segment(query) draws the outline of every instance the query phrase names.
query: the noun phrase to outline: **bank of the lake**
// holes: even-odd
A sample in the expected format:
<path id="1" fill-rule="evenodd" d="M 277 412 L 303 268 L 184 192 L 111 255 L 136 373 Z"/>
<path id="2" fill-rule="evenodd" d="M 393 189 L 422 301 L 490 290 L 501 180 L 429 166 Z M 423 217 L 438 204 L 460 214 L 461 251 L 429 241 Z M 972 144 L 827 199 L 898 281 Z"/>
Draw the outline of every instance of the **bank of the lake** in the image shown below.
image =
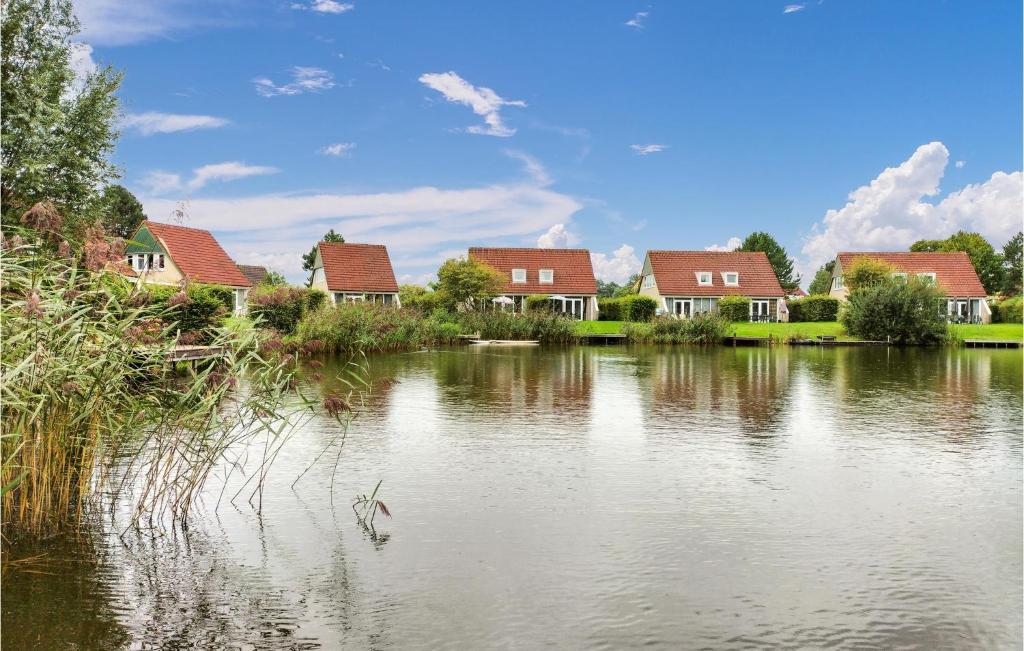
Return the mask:
<path id="1" fill-rule="evenodd" d="M 337 434 L 336 424 L 319 414 L 292 436 L 267 479 L 261 515 L 245 502 L 217 505 L 220 486 L 208 486 L 186 532 L 157 528 L 119 538 L 105 511 L 88 516 L 79 535 L 50 539 L 12 553 L 38 559 L 3 576 L 2 639 L 4 649 L 227 648 L 275 649 L 538 648 L 556 642 L 562 648 L 905 648 L 1021 648 L 1022 356 L 1019 350 L 758 347 L 542 346 L 380 354 L 368 357 L 374 391 L 355 420 L 338 462 L 316 465 L 293 487 L 293 481 Z M 394 518 L 378 520 L 378 536 L 371 538 L 356 524 L 349 503 L 382 481 L 380 494 Z M 310 391 L 337 393 L 346 360 L 322 357 L 323 367 L 306 366 Z"/>

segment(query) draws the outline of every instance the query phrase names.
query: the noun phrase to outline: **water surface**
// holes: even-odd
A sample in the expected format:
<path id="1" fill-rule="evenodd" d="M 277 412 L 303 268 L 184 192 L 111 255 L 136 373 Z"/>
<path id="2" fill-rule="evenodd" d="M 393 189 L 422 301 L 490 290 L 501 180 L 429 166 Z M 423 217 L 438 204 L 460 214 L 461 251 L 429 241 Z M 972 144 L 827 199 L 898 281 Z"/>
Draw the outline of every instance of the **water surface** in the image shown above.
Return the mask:
<path id="1" fill-rule="evenodd" d="M 464 349 L 373 357 L 370 362 L 377 388 L 351 430 L 337 466 L 321 463 L 291 489 L 292 481 L 338 432 L 328 420 L 314 420 L 299 432 L 275 466 L 260 514 L 243 502 L 214 509 L 212 494 L 186 534 L 169 529 L 117 538 L 108 519 L 92 518 L 82 535 L 15 549 L 13 555 L 46 554 L 31 572 L 8 570 L 3 578 L 3 646 L 11 649 L 206 648 L 745 648 L 775 645 L 803 647 L 1020 648 L 1022 620 L 1022 359 L 1020 351 L 859 348 L 673 348 L 578 347 Z M 377 480 L 394 519 L 379 520 L 375 537 L 362 530 L 349 507 L 353 494 L 371 491 Z M 329 379 L 341 366 L 330 362 L 319 372 Z"/>

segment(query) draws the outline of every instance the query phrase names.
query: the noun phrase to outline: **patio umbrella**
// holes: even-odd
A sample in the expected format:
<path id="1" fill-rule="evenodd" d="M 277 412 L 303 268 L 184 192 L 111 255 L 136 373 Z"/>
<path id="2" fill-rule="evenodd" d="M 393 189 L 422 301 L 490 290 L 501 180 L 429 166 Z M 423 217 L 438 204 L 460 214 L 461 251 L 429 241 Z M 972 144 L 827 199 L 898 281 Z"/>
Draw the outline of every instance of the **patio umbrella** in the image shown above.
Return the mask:
<path id="1" fill-rule="evenodd" d="M 492 299 L 492 302 L 497 304 L 506 305 L 514 303 L 514 300 L 507 296 L 500 296 Z"/>

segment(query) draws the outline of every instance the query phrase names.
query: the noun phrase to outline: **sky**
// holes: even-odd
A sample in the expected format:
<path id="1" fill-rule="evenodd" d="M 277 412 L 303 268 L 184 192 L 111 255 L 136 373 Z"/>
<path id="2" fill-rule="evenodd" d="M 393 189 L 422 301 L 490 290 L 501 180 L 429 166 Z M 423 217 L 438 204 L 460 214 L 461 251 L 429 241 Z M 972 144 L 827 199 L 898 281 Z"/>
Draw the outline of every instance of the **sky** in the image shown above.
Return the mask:
<path id="1" fill-rule="evenodd" d="M 386 2 L 378 0 L 134 0 L 78 0 L 74 4 L 82 25 L 73 56 L 80 73 L 106 64 L 123 71 L 121 135 L 115 154 L 125 185 L 140 198 L 150 219 L 210 229 L 237 263 L 262 264 L 302 282 L 301 256 L 331 227 L 353 241 L 386 244 L 400 282 L 427 283 L 440 263 L 474 245 L 588 248 L 599 279 L 621 282 L 639 270 L 646 249 L 730 249 L 752 231 L 767 230 L 787 248 L 808 286 L 815 270 L 839 250 L 901 250 L 917 239 L 944 237 L 960 228 L 979 231 L 999 247 L 1022 227 L 1022 11 L 1020 1 L 906 2 L 864 0 L 701 2 L 662 1 Z"/>

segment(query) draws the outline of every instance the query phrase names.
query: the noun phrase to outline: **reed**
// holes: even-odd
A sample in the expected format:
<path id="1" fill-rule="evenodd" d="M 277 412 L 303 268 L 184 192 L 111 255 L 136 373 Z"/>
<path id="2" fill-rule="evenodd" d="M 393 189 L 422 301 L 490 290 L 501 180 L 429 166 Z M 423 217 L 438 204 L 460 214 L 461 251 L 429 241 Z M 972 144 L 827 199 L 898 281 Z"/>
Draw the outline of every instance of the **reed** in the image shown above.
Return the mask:
<path id="1" fill-rule="evenodd" d="M 682 343 L 699 344 L 719 343 L 726 336 L 730 323 L 718 313 L 700 313 L 688 319 L 679 319 L 667 317 L 660 317 L 649 323 L 625 323 L 622 330 L 630 343 L 678 344 Z"/>
<path id="2" fill-rule="evenodd" d="M 173 306 L 147 304 L 143 295 L 122 286 L 130 282 L 114 273 L 84 269 L 72 255 L 48 253 L 17 238 L 8 238 L 0 255 L 3 272 L 0 330 L 2 337 L 2 405 L 0 409 L 0 488 L 6 541 L 17 535 L 43 536 L 74 521 L 101 494 L 132 499 L 131 527 L 168 515 L 177 523 L 187 523 L 188 515 L 215 467 L 237 468 L 231 454 L 258 439 L 264 455 L 244 484 L 258 507 L 265 475 L 295 426 L 319 403 L 296 389 L 292 358 L 264 345 L 262 332 L 243 328 L 216 328 L 210 335 L 212 345 L 225 347 L 225 357 L 199 365 L 183 374 L 169 356 L 177 342 Z"/>

